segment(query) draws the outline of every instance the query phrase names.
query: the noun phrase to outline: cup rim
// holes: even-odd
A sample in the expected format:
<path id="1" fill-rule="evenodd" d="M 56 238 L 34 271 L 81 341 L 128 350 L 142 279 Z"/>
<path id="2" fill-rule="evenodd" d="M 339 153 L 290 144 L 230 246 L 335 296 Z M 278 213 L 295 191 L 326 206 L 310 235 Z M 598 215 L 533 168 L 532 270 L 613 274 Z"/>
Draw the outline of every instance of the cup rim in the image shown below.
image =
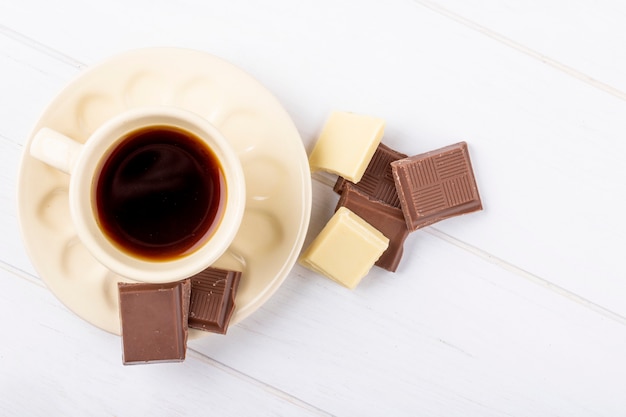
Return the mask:
<path id="1" fill-rule="evenodd" d="M 78 157 L 73 173 L 70 178 L 69 196 L 71 216 L 80 240 L 97 260 L 107 268 L 125 278 L 148 283 L 161 283 L 175 281 L 189 277 L 205 269 L 215 262 L 229 247 L 239 229 L 245 208 L 245 180 L 240 160 L 234 148 L 216 127 L 207 120 L 193 112 L 170 106 L 146 106 L 126 111 L 108 120 L 89 137 Z M 172 126 L 189 131 L 203 140 L 209 146 L 221 163 L 226 183 L 225 202 L 222 216 L 210 237 L 200 244 L 190 253 L 173 259 L 163 260 L 152 260 L 135 257 L 119 248 L 111 241 L 99 227 L 95 210 L 94 184 L 102 162 L 110 152 L 127 134 L 143 127 L 156 126 Z"/>

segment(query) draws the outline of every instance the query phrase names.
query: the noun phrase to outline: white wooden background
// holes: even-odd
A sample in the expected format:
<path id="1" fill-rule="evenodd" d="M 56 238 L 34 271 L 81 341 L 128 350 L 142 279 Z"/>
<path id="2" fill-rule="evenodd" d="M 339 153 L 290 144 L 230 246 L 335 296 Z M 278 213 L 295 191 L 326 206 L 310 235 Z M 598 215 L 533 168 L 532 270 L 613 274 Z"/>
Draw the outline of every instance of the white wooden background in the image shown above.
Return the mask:
<path id="1" fill-rule="evenodd" d="M 484 0 L 286 1 L 127 0 L 85 1 L 0 0 L 0 416 L 75 416 L 200 415 L 229 416 L 626 416 L 626 139 L 626 3 L 620 0 Z M 123 367 L 119 338 L 91 326 L 67 310 L 42 284 L 25 253 L 16 218 L 16 177 L 23 145 L 45 105 L 82 69 L 125 50 L 145 46 L 179 46 L 203 50 L 220 56 L 247 70 L 276 94 L 294 120 L 309 151 L 328 113 L 343 109 L 386 118 L 386 144 L 411 155 L 463 140 L 468 141 L 485 211 L 446 221 L 410 235 L 404 258 L 396 275 L 375 268 L 353 293 L 297 265 L 273 299 L 223 337 L 209 337 L 191 342 L 188 359 L 182 364 Z M 320 229 L 337 200 L 326 183 L 315 180 L 310 237 Z"/>

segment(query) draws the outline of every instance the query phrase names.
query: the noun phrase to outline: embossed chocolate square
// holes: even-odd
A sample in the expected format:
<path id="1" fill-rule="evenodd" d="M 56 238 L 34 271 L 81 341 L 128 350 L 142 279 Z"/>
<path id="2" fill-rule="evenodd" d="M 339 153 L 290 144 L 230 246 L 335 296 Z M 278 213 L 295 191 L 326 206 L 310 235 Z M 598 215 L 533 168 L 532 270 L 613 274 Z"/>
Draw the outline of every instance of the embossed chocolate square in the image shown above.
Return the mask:
<path id="1" fill-rule="evenodd" d="M 476 211 L 481 210 L 482 206 L 471 163 L 467 145 L 465 141 L 439 149 L 396 161 L 391 163 L 393 175 L 401 205 L 409 230 L 413 231 L 451 217 Z"/>
<path id="2" fill-rule="evenodd" d="M 237 271 L 226 270 L 210 267 L 195 275 L 190 278 L 191 284 L 191 297 L 188 323 L 190 328 L 193 328 L 216 333 L 225 334 L 227 331 L 229 323 L 235 308 L 235 297 L 241 276 L 241 272 Z"/>
<path id="3" fill-rule="evenodd" d="M 407 155 L 396 151 L 381 142 L 377 148 L 364 173 L 360 181 L 356 183 L 354 183 L 340 176 L 337 181 L 334 187 L 334 191 L 341 194 L 348 183 L 357 189 L 372 197 L 392 206 L 400 208 L 400 203 L 392 173 L 391 162 L 408 157 Z"/>

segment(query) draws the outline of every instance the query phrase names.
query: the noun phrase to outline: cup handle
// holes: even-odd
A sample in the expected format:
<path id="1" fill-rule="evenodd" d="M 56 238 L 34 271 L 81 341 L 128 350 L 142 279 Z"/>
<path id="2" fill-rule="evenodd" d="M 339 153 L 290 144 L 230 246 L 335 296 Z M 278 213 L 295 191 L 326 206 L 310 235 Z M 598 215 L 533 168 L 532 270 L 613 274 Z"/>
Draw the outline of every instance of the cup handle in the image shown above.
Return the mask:
<path id="1" fill-rule="evenodd" d="M 68 137 L 54 130 L 47 128 L 41 128 L 35 135 L 30 147 L 30 155 L 43 162 L 68 174 L 71 174 L 80 153 L 82 149 L 83 145 Z"/>

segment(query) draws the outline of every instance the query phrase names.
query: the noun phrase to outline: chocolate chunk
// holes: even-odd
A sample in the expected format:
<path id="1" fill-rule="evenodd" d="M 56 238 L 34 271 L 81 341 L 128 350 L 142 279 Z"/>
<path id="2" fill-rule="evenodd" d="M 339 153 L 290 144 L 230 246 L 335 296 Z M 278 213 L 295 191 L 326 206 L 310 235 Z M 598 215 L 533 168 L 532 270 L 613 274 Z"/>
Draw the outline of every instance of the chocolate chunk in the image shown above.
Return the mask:
<path id="1" fill-rule="evenodd" d="M 208 268 L 203 271 L 191 277 L 191 301 L 189 315 L 189 327 L 216 333 L 225 334 L 227 330 L 230 320 L 235 308 L 235 297 L 241 276 L 241 272 L 225 270 L 214 268 Z"/>
<path id="2" fill-rule="evenodd" d="M 180 282 L 160 284 L 130 283 L 118 283 L 120 316 L 123 351 L 123 364 L 131 364 L 158 362 L 179 362 L 185 360 L 188 329 L 187 325 L 190 294 L 190 283 L 188 279 Z"/>
<path id="3" fill-rule="evenodd" d="M 346 207 L 384 234 L 389 240 L 389 246 L 376 262 L 375 265 L 390 271 L 395 272 L 400 262 L 403 252 L 403 245 L 405 240 L 409 233 L 405 219 L 401 209 L 385 203 L 361 192 L 357 187 L 350 183 L 346 183 L 338 203 L 337 208 L 342 207 Z"/>
<path id="4" fill-rule="evenodd" d="M 482 206 L 475 180 L 466 143 L 462 142 L 433 151 L 403 159 L 391 163 L 394 179 L 407 225 L 410 232 L 442 220 L 458 215 L 480 210 Z"/>
<path id="5" fill-rule="evenodd" d="M 389 240 L 377 229 L 346 207 L 339 207 L 331 218 L 309 246 L 303 253 L 299 260 L 300 264 L 335 281 L 340 284 L 350 289 L 354 289 L 367 274 L 388 246 Z"/>
<path id="6" fill-rule="evenodd" d="M 359 182 L 383 135 L 385 124 L 383 119 L 375 117 L 347 112 L 333 112 L 327 120 L 309 157 L 309 165 L 313 172 L 320 170 L 334 173 L 355 182 Z"/>
<path id="7" fill-rule="evenodd" d="M 363 175 L 360 181 L 355 184 L 342 177 L 339 177 L 334 187 L 335 192 L 341 194 L 347 184 L 351 184 L 364 193 L 394 207 L 400 208 L 400 202 L 397 193 L 392 173 L 391 162 L 408 157 L 406 155 L 396 151 L 381 143 L 376 150 Z"/>

